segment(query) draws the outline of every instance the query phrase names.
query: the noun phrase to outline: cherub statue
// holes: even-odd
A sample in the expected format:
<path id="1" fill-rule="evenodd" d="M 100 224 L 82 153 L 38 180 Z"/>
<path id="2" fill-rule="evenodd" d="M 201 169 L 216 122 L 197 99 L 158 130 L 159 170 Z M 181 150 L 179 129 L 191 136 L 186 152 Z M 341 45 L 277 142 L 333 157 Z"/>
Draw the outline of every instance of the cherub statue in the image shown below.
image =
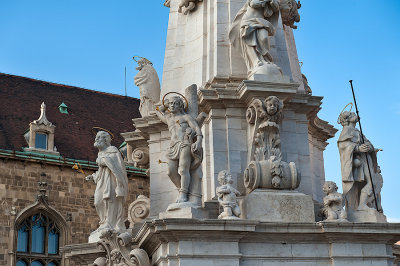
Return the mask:
<path id="1" fill-rule="evenodd" d="M 271 80 L 278 81 L 282 79 L 282 70 L 274 64 L 272 56 L 270 52 L 270 45 L 269 36 L 274 36 L 278 24 L 279 12 L 279 0 L 247 0 L 243 7 L 236 16 L 231 26 L 229 33 L 230 42 L 234 48 L 239 50 L 247 66 L 248 74 L 249 79 L 254 74 L 263 74 L 271 78 Z"/>
<path id="2" fill-rule="evenodd" d="M 134 77 L 134 81 L 135 85 L 139 87 L 140 97 L 140 102 L 139 111 L 142 117 L 148 116 L 151 111 L 155 111 L 155 105 L 160 99 L 160 85 L 159 78 L 156 71 L 153 66 L 153 65 L 149 60 L 145 58 L 141 58 L 141 59 L 137 61 L 138 65 L 136 69 L 140 72 Z"/>
<path id="3" fill-rule="evenodd" d="M 330 222 L 335 221 L 340 222 L 347 221 L 347 215 L 345 211 L 343 209 L 342 198 L 343 200 L 342 194 L 338 193 L 337 190 L 338 189 L 336 183 L 331 181 L 327 181 L 323 186 L 323 190 L 326 195 L 323 199 L 324 206 L 323 210 L 326 217 L 325 222 Z"/>
<path id="4" fill-rule="evenodd" d="M 218 197 L 218 201 L 223 208 L 223 212 L 218 216 L 218 219 L 239 219 L 241 212 L 240 208 L 237 203 L 237 198 L 240 194 L 232 185 L 233 182 L 231 174 L 227 170 L 219 171 L 218 179 L 220 186 L 216 188 L 216 193 Z"/>
<path id="5" fill-rule="evenodd" d="M 165 100 L 164 105 L 158 107 L 157 114 L 161 121 L 167 124 L 171 135 L 171 140 L 170 145 L 167 151 L 168 167 L 168 175 L 173 183 L 179 188 L 179 194 L 175 204 L 171 204 L 168 208 L 168 210 L 176 209 L 184 207 L 197 207 L 201 205 L 201 182 L 202 174 L 201 165 L 203 157 L 202 141 L 203 136 L 200 128 L 205 118 L 205 113 L 200 113 L 196 120 L 188 111 L 187 113 L 182 97 L 178 96 L 173 96 Z"/>

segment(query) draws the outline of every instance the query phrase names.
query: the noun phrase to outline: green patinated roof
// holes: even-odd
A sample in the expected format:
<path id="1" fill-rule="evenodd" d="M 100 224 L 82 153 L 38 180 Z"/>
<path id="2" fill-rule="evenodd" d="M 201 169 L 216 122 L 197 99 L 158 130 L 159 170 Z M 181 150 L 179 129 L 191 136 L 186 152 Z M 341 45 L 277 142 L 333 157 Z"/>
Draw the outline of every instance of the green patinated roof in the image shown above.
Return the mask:
<path id="1" fill-rule="evenodd" d="M 26 151 L 16 151 L 0 149 L 0 156 L 4 156 L 22 159 L 29 159 L 52 163 L 59 163 L 71 166 L 71 167 L 76 164 L 80 164 L 81 167 L 86 168 L 98 168 L 96 162 L 81 160 L 77 160 L 56 155 L 46 154 L 36 152 Z M 139 168 L 131 166 L 126 166 L 127 172 L 129 173 L 141 175 L 146 175 L 146 169 Z"/>
<path id="2" fill-rule="evenodd" d="M 68 114 L 68 109 L 67 111 L 68 106 L 63 102 L 58 106 L 60 107 L 58 107 L 60 112 L 66 114 Z"/>

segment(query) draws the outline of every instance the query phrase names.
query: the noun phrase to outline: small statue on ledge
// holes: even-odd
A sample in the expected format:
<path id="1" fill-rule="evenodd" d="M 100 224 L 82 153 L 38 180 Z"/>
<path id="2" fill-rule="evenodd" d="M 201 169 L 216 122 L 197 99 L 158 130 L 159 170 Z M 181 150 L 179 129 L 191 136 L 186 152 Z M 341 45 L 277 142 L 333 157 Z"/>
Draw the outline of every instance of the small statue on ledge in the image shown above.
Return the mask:
<path id="1" fill-rule="evenodd" d="M 336 183 L 331 181 L 327 181 L 323 186 L 323 190 L 326 195 L 323 199 L 324 206 L 323 210 L 326 217 L 327 218 L 323 221 L 326 222 L 347 222 L 347 215 L 345 211 L 343 209 L 343 205 L 342 203 L 343 199 L 342 194 L 337 192 L 337 187 Z"/>
<path id="2" fill-rule="evenodd" d="M 239 219 L 241 212 L 240 208 L 237 203 L 237 198 L 240 194 L 232 185 L 233 182 L 231 174 L 227 170 L 219 171 L 218 179 L 220 186 L 216 188 L 216 193 L 218 197 L 218 201 L 223 208 L 223 212 L 218 216 L 218 219 Z"/>

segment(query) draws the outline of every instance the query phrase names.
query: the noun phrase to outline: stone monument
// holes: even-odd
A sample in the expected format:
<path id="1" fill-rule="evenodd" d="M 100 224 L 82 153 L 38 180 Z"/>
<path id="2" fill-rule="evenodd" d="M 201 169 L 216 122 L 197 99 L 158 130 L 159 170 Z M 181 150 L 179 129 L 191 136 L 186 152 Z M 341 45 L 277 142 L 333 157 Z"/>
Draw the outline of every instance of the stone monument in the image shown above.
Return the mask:
<path id="1" fill-rule="evenodd" d="M 349 222 L 316 222 L 315 215 L 325 198 L 327 219 L 345 219 L 336 186 L 324 187 L 325 181 L 323 152 L 329 139 L 338 131 L 328 123 L 318 118 L 322 97 L 311 95 L 307 79 L 302 75 L 292 30 L 300 20 L 298 10 L 300 4 L 293 0 L 244 0 L 202 1 L 166 0 L 165 5 L 170 8 L 170 13 L 161 89 L 162 99 L 148 115 L 133 120 L 135 132 L 125 133 L 133 146 L 148 147 L 150 186 L 150 214 L 130 242 L 131 247 L 146 250 L 152 265 L 234 265 L 238 266 L 269 265 L 391 265 L 393 258 L 390 246 L 400 238 L 400 224 L 388 224 L 379 219 L 366 221 L 357 209 L 347 217 Z M 350 206 L 352 187 L 362 190 L 364 183 L 349 180 L 343 196 Z M 374 148 L 359 145 L 359 150 L 372 158 Z M 355 141 L 347 137 L 340 146 L 346 150 Z M 346 157 L 343 162 L 353 168 L 353 160 Z M 367 196 L 366 205 L 371 206 L 370 192 L 365 190 Z M 382 216 L 375 209 L 366 211 L 375 213 L 372 217 Z M 382 184 L 374 181 L 377 191 Z M 354 149 L 348 155 L 354 157 Z M 219 204 L 224 208 L 221 214 Z"/>

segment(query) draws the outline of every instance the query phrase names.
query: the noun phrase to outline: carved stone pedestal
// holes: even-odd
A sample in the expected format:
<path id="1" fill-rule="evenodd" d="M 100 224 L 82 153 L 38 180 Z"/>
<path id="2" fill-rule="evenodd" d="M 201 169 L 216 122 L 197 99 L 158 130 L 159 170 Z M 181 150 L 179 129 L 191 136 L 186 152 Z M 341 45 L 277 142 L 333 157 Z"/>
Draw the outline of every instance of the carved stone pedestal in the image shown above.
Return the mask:
<path id="1" fill-rule="evenodd" d="M 208 218 L 208 213 L 206 209 L 200 207 L 196 208 L 192 207 L 187 207 L 185 208 L 175 209 L 160 213 L 159 216 L 160 219 L 173 218 L 179 218 L 198 219 L 204 219 Z"/>
<path id="2" fill-rule="evenodd" d="M 241 204 L 243 214 L 242 215 L 241 219 L 257 220 L 265 222 L 315 222 L 314 207 L 312 197 L 296 191 L 259 189 L 252 192 L 244 198 Z"/>
<path id="3" fill-rule="evenodd" d="M 378 224 L 332 223 L 327 224 L 307 223 L 271 223 L 241 220 L 207 220 L 185 219 L 148 220 L 141 229 L 135 239 L 141 249 L 145 249 L 151 258 L 151 265 L 156 266 L 177 265 L 184 266 L 188 265 L 193 266 L 258 266 L 283 265 L 288 266 L 311 265 L 325 266 L 340 265 L 393 265 L 394 258 L 391 246 L 400 238 L 400 224 L 390 224 L 386 223 Z"/>
<path id="4" fill-rule="evenodd" d="M 357 223 L 386 223 L 387 221 L 386 216 L 382 213 L 377 212 L 375 209 L 369 209 L 371 210 L 366 210 L 350 211 L 347 213 L 349 221 Z"/>

